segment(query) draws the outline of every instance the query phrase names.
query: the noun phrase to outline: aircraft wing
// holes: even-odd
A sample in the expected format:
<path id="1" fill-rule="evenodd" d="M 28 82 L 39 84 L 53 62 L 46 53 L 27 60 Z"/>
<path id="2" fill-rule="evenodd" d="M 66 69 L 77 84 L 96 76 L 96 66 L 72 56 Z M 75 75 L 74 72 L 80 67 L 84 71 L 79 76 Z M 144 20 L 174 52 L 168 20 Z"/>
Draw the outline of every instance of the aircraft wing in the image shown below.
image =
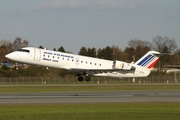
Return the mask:
<path id="1" fill-rule="evenodd" d="M 91 75 L 105 73 L 113 72 L 124 71 L 134 71 L 135 69 L 136 68 L 129 69 L 131 70 L 117 69 L 82 69 L 72 68 L 71 70 L 74 72 L 76 72 L 80 74 L 86 74 Z"/>

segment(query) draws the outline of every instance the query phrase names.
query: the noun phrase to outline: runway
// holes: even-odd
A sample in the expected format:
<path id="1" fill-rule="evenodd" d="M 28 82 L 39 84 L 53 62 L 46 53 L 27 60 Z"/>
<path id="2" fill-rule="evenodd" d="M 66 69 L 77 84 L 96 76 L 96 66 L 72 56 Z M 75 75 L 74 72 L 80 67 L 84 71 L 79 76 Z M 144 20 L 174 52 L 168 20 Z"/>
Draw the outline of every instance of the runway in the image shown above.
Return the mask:
<path id="1" fill-rule="evenodd" d="M 142 91 L 124 91 L 100 92 L 57 92 L 35 93 L 1 93 L 0 96 L 0 104 L 12 104 L 31 103 L 43 103 L 41 104 L 50 103 L 100 103 L 104 102 L 111 103 L 117 102 L 115 103 L 122 102 L 165 102 L 180 101 L 180 90 L 176 90 L 166 91 L 168 90 L 161 91 L 163 90 L 155 91 L 144 91 L 140 90 Z"/>

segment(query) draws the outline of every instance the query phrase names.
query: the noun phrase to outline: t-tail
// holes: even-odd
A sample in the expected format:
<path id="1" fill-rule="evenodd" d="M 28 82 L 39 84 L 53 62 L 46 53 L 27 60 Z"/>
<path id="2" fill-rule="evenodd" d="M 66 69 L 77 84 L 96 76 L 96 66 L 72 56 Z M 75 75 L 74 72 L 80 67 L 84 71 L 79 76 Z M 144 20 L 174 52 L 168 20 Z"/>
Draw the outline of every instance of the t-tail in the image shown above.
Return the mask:
<path id="1" fill-rule="evenodd" d="M 135 63 L 136 65 L 150 69 L 152 69 L 154 65 L 158 62 L 159 59 L 159 55 L 162 53 L 155 51 L 150 51 L 148 52 L 141 58 Z"/>

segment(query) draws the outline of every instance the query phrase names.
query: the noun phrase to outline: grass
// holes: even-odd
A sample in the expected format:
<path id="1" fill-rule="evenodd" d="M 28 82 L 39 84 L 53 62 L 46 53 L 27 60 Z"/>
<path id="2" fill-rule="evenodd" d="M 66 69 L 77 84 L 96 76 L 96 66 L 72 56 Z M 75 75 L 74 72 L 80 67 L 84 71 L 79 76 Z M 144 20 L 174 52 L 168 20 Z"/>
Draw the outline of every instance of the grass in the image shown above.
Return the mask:
<path id="1" fill-rule="evenodd" d="M 118 120 L 145 120 L 143 119 L 150 120 L 172 120 L 179 119 L 180 117 L 180 102 L 160 102 L 156 103 L 154 102 L 148 103 L 144 102 L 146 103 L 101 103 L 79 104 L 81 103 L 75 104 L 10 104 L 0 105 L 0 120 L 24 120 L 22 119 L 29 120 L 55 120 L 59 119 L 64 120 Z"/>
<path id="2" fill-rule="evenodd" d="M 5 93 L 22 92 L 62 92 L 79 91 L 103 91 L 126 90 L 180 90 L 180 85 L 176 84 L 166 85 L 168 84 L 160 85 L 150 85 L 146 84 L 138 85 L 140 84 L 133 85 L 129 85 L 125 84 L 127 85 L 31 85 L 33 86 L 29 85 L 25 86 L 23 85 L 21 86 L 17 85 L 7 85 L 9 86 L 4 85 L 0 86 L 0 93 Z"/>
<path id="3" fill-rule="evenodd" d="M 64 120 L 145 120 L 143 119 L 150 120 L 175 120 L 180 118 L 180 102 L 147 102 L 139 103 L 141 102 L 133 103 L 126 103 L 87 103 L 55 104 L 0 104 L 0 120 L 59 120 L 57 119 Z M 177 84 L 151 85 L 145 84 L 141 85 L 137 84 L 133 85 L 79 85 L 73 85 L 68 85 L 29 85 L 12 85 L 8 86 L 4 85 L 0 86 L 0 93 L 28 92 L 57 92 L 80 91 L 98 91 L 131 90 L 180 90 L 180 86 Z"/>

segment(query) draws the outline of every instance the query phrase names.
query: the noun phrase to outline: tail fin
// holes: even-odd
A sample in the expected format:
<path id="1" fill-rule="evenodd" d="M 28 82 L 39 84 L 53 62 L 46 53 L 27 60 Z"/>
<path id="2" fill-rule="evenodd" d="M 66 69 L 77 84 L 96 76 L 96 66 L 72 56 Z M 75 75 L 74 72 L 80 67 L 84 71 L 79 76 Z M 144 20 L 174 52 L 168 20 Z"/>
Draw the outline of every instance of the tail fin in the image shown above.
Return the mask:
<path id="1" fill-rule="evenodd" d="M 159 58 L 159 57 L 155 55 L 159 55 L 162 53 L 155 51 L 150 51 L 148 52 L 141 58 L 135 63 L 136 65 L 148 68 L 148 69 L 152 69 L 154 65 L 158 62 Z"/>

